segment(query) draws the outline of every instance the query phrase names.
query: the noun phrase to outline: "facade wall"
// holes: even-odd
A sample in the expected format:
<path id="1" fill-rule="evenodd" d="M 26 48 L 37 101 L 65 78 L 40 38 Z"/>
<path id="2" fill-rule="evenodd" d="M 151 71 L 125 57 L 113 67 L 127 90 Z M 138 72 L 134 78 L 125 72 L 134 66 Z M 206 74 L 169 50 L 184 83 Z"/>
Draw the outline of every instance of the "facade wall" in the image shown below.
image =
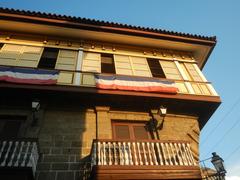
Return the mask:
<path id="1" fill-rule="evenodd" d="M 98 139 L 112 139 L 112 129 L 111 122 L 112 120 L 141 121 L 149 121 L 151 117 L 149 113 L 141 112 L 112 111 L 107 107 L 96 107 L 96 114 L 94 109 L 90 109 L 78 111 L 66 110 L 46 110 L 43 115 L 39 135 L 39 141 L 41 156 L 38 166 L 37 175 L 37 180 L 57 180 L 66 179 L 71 180 L 87 178 L 89 174 L 90 162 L 89 156 L 91 152 L 92 140 L 96 138 L 96 116 L 98 119 Z M 172 140 L 189 141 L 196 160 L 198 157 L 198 136 L 194 131 L 199 132 L 197 119 L 195 117 L 172 115 L 165 116 L 163 127 L 159 132 L 160 140 Z M 195 139 L 192 138 L 193 134 Z"/>

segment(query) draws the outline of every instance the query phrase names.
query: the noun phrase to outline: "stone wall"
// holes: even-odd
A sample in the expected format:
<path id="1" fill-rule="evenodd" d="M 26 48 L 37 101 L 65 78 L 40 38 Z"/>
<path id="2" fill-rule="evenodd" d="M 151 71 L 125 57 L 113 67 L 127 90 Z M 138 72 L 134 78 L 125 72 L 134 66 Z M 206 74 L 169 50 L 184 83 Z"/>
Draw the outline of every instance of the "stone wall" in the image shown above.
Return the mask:
<path id="1" fill-rule="evenodd" d="M 89 159 L 88 155 L 89 155 L 93 139 L 95 139 L 96 134 L 95 130 L 96 128 L 96 124 L 95 115 L 93 110 L 79 111 L 50 110 L 46 110 L 42 118 L 42 123 L 39 135 L 39 144 L 41 156 L 38 164 L 37 173 L 36 179 L 41 180 L 76 180 L 85 179 L 89 174 L 89 170 L 90 166 Z"/>

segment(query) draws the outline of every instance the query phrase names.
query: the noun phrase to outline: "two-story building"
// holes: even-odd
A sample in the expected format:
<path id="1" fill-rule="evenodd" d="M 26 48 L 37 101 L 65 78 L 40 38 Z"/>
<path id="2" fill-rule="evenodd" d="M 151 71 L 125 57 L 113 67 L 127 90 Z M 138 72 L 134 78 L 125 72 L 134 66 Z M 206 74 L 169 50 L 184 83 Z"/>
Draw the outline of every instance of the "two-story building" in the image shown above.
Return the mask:
<path id="1" fill-rule="evenodd" d="M 1 137 L 0 156 L 0 177 L 10 178 L 47 180 L 108 179 L 202 179 L 199 164 L 199 132 L 220 104 L 220 98 L 209 81 L 204 76 L 201 72 L 216 43 L 216 38 L 168 31 L 75 17 L 44 13 L 0 8 L 0 133 Z"/>

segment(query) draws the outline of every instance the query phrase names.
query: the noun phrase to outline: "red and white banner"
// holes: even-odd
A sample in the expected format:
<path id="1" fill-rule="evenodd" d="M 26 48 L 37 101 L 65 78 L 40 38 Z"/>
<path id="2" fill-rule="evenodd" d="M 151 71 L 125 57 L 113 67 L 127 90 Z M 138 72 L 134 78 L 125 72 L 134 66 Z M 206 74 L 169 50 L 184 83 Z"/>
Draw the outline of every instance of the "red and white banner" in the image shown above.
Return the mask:
<path id="1" fill-rule="evenodd" d="M 169 81 L 165 80 L 162 80 L 154 78 L 140 77 L 127 76 L 115 75 L 95 75 L 96 87 L 102 89 L 107 89 L 124 90 L 137 91 L 152 92 L 156 92 L 167 93 L 176 94 L 178 90 L 174 82 Z"/>

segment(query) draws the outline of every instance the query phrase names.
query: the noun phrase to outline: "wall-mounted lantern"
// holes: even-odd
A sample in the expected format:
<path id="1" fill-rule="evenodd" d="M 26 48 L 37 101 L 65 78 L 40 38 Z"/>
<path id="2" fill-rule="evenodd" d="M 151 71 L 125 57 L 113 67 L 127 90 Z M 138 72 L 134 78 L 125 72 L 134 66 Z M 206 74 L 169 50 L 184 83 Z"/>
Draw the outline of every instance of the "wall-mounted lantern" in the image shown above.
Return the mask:
<path id="1" fill-rule="evenodd" d="M 225 168 L 223 163 L 224 161 L 220 156 L 215 153 L 217 152 L 213 152 L 212 155 L 213 155 L 211 159 L 212 164 L 213 164 L 216 170 L 219 175 L 225 176 L 226 172 Z"/>
<path id="2" fill-rule="evenodd" d="M 162 106 L 160 107 L 158 108 L 160 109 L 153 109 L 151 110 L 151 114 L 152 118 L 150 120 L 148 124 L 151 131 L 156 133 L 157 139 L 159 139 L 158 130 L 159 128 L 160 130 L 163 126 L 164 119 L 167 113 L 167 108 L 166 108 Z"/>
<path id="3" fill-rule="evenodd" d="M 159 108 L 159 115 L 163 117 L 165 117 L 167 113 L 167 108 L 166 108 L 162 106 Z"/>
<path id="4" fill-rule="evenodd" d="M 35 126 L 37 124 L 38 118 L 36 116 L 37 111 L 38 112 L 40 108 L 40 104 L 39 100 L 35 100 L 33 101 L 32 102 L 32 108 L 31 106 L 32 110 L 32 126 Z"/>

